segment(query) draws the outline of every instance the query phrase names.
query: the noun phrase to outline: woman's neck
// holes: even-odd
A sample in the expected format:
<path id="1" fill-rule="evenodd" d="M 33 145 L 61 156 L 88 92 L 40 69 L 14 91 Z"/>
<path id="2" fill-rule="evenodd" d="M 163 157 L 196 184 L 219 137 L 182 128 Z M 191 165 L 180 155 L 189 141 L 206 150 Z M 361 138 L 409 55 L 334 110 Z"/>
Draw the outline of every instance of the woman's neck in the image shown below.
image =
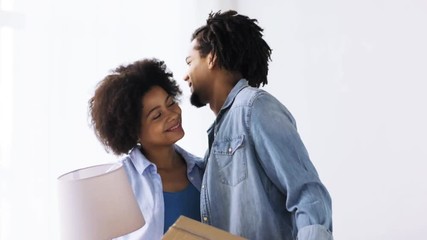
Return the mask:
<path id="1" fill-rule="evenodd" d="M 147 151 L 146 149 L 145 153 L 146 157 L 157 166 L 157 171 L 160 176 L 162 180 L 162 185 L 163 191 L 168 192 L 175 192 L 183 190 L 187 186 L 189 182 L 187 178 L 187 168 L 186 164 L 184 160 L 175 150 L 173 146 L 170 147 L 158 148 L 155 149 L 151 148 Z"/>
<path id="2" fill-rule="evenodd" d="M 178 167 L 182 165 L 183 163 L 177 152 L 176 153 L 175 149 L 173 145 L 172 146 L 153 149 L 144 149 L 144 152 L 148 160 L 152 162 L 156 165 L 158 169 L 169 169 Z"/>

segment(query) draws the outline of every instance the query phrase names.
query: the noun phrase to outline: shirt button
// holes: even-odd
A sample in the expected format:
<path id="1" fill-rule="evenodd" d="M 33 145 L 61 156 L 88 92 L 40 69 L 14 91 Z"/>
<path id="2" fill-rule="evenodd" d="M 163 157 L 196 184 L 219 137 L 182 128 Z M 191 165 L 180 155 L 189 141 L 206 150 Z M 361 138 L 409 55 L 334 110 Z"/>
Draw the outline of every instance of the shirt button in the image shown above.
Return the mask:
<path id="1" fill-rule="evenodd" d="M 228 149 L 228 153 L 231 153 L 232 152 L 232 148 L 231 147 Z"/>
<path id="2" fill-rule="evenodd" d="M 205 185 L 202 185 L 201 188 L 204 189 L 205 187 Z"/>
<path id="3" fill-rule="evenodd" d="M 205 215 L 205 217 L 203 217 L 203 221 L 206 222 L 208 221 L 208 219 Z"/>

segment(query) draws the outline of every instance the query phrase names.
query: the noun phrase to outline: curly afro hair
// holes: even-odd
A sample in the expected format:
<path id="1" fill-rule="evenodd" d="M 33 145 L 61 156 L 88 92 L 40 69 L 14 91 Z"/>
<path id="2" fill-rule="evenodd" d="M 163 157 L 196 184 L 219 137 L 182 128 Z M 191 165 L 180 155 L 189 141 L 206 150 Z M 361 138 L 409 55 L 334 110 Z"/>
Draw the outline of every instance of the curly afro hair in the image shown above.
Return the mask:
<path id="1" fill-rule="evenodd" d="M 174 78 L 172 73 L 167 68 L 164 62 L 156 59 L 143 59 L 127 65 L 122 65 L 113 70 L 111 74 L 107 76 L 101 81 L 97 85 L 94 96 L 89 101 L 89 110 L 91 119 L 91 123 L 97 137 L 107 150 L 111 150 L 118 155 L 128 153 L 131 149 L 137 145 L 139 136 L 142 110 L 142 98 L 152 87 L 159 86 L 175 99 L 182 93 Z"/>

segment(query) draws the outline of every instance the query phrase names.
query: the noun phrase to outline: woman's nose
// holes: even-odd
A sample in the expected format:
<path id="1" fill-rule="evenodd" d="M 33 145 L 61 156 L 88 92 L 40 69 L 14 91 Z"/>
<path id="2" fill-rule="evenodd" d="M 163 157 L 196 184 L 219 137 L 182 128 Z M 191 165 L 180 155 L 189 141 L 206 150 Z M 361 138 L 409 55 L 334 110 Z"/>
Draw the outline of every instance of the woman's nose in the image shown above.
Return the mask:
<path id="1" fill-rule="evenodd" d="M 179 106 L 175 106 L 175 107 L 168 109 L 168 115 L 170 119 L 174 120 L 178 118 L 179 118 L 180 114 L 181 114 L 181 110 Z"/>

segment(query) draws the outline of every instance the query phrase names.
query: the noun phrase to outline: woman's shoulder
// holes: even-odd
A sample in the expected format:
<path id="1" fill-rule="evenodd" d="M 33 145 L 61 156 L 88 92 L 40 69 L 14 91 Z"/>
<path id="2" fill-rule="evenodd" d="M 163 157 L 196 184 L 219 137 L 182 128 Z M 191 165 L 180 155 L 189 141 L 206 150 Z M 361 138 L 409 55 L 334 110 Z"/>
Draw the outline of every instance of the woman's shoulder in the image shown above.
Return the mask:
<path id="1" fill-rule="evenodd" d="M 195 165 L 200 168 L 204 168 L 204 162 L 203 158 L 197 156 L 188 151 L 176 144 L 174 146 L 176 151 L 181 155 L 188 165 L 196 164 Z"/>
<path id="2" fill-rule="evenodd" d="M 153 166 L 154 168 L 153 163 L 151 163 L 139 149 L 135 147 L 125 156 L 120 160 L 127 170 L 129 172 L 135 172 L 141 175 L 145 170 L 151 166 Z"/>

